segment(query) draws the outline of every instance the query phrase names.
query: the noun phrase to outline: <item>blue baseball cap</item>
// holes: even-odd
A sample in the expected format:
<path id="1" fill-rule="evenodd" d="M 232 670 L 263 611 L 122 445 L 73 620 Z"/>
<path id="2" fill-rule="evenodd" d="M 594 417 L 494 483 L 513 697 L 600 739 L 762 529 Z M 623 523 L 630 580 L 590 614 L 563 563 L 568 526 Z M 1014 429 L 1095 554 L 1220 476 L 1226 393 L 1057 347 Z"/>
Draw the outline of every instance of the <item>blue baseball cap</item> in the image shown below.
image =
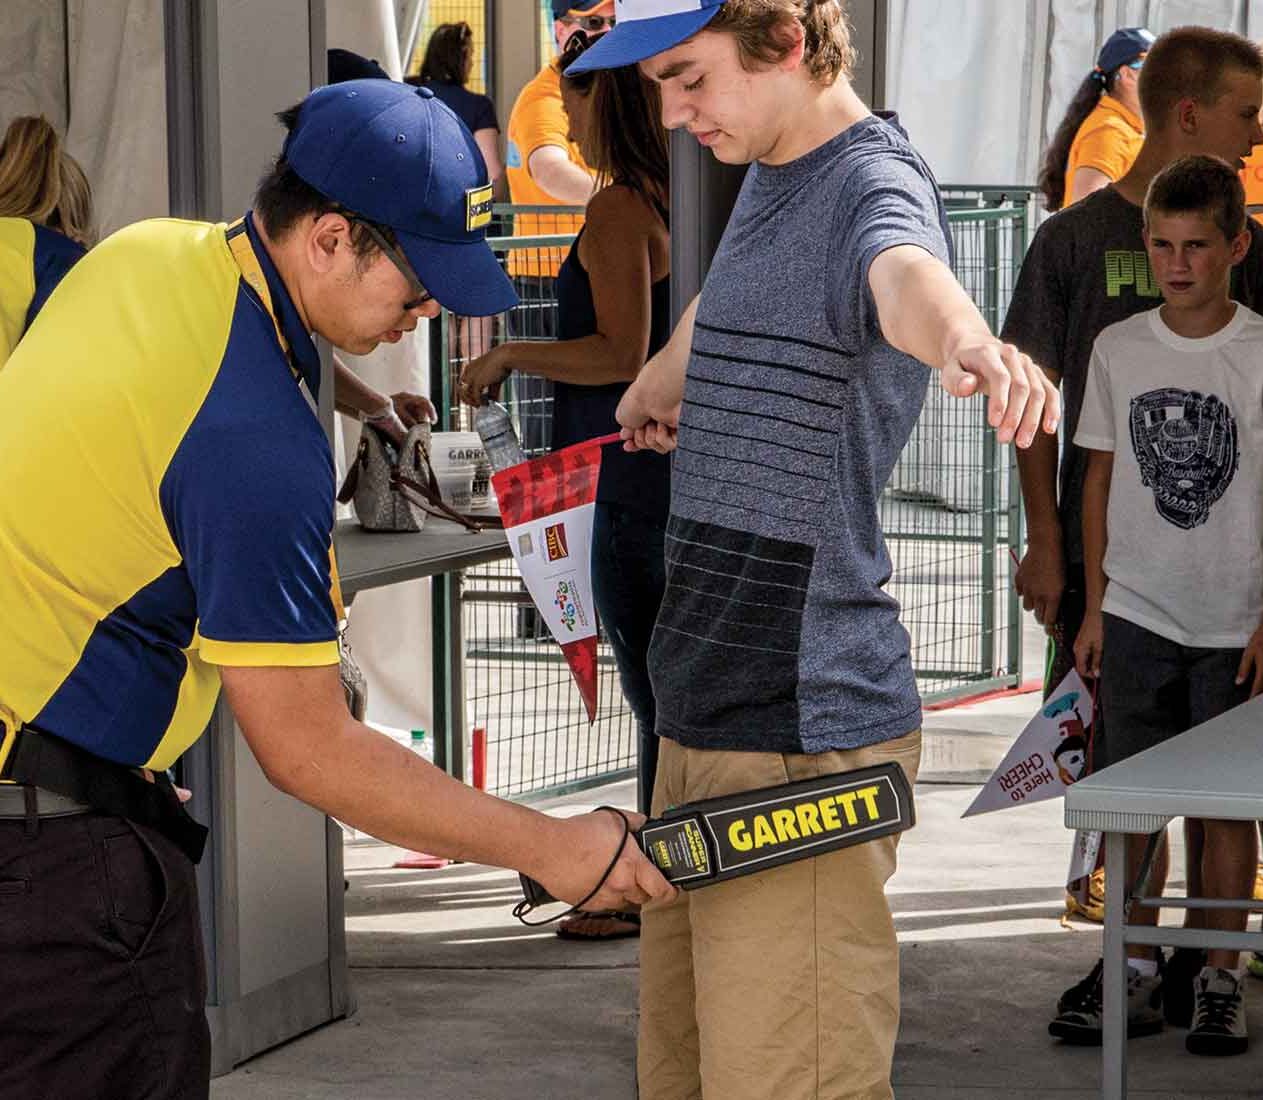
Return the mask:
<path id="1" fill-rule="evenodd" d="M 1113 72 L 1121 66 L 1136 60 L 1149 51 L 1155 40 L 1155 35 L 1145 27 L 1119 28 L 1105 41 L 1099 53 L 1096 65 L 1096 71 L 1105 76 Z"/>
<path id="2" fill-rule="evenodd" d="M 614 68 L 633 64 L 674 47 L 704 28 L 717 14 L 724 0 L 615 0 L 615 26 L 565 70 L 568 76 L 592 70 Z"/>
<path id="3" fill-rule="evenodd" d="M 519 299 L 485 240 L 493 202 L 484 160 L 466 126 L 428 89 L 380 79 L 359 79 L 315 89 L 304 101 L 281 153 L 289 165 L 307 184 L 353 213 L 391 230 L 424 287 L 447 309 L 463 316 L 486 316 L 517 306 Z"/>

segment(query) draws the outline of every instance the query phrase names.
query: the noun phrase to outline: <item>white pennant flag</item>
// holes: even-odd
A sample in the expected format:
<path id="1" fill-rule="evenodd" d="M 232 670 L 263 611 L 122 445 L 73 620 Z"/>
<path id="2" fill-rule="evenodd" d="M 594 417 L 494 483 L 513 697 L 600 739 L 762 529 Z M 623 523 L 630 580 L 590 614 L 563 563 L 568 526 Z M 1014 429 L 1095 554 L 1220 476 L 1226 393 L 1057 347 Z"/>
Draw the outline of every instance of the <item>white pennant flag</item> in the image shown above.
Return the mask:
<path id="1" fill-rule="evenodd" d="M 1060 797 L 1066 789 L 1086 773 L 1088 750 L 1088 733 L 1092 720 L 1093 705 L 1091 695 L 1076 671 L 1072 669 L 1023 730 L 962 817 Z"/>

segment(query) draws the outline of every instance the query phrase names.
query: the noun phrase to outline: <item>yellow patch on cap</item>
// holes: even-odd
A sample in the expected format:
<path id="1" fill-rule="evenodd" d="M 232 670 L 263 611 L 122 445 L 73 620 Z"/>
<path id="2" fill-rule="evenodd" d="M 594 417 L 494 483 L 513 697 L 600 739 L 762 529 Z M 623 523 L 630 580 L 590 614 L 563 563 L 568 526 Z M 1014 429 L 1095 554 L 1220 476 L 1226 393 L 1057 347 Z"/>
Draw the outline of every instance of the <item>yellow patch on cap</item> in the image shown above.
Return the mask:
<path id="1" fill-rule="evenodd" d="M 480 187 L 466 189 L 466 231 L 470 232 L 486 226 L 491 220 L 493 200 L 492 195 L 492 186 L 488 184 Z"/>

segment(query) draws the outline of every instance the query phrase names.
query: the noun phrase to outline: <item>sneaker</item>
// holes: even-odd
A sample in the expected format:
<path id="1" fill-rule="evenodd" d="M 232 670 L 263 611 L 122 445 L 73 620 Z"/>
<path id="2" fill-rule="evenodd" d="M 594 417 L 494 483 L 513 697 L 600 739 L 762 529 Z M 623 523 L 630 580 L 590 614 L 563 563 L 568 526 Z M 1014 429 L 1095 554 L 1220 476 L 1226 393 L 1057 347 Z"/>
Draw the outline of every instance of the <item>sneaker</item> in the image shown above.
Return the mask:
<path id="1" fill-rule="evenodd" d="M 1263 979 L 1263 952 L 1253 952 L 1245 965 L 1249 974 L 1253 977 Z"/>
<path id="2" fill-rule="evenodd" d="M 1193 983 L 1206 965 L 1207 955 L 1205 949 L 1189 948 L 1176 948 L 1167 962 L 1164 970 L 1163 1005 L 1166 1022 L 1173 1027 L 1188 1028 L 1192 1022 L 1194 1006 Z"/>
<path id="3" fill-rule="evenodd" d="M 1062 995 L 1058 1002 L 1058 1013 L 1047 1029 L 1051 1035 L 1073 1045 L 1100 1045 L 1102 1041 L 1103 962 L 1099 960 L 1090 974 Z M 1156 1034 L 1165 1024 L 1162 1009 L 1162 966 L 1160 960 L 1158 976 L 1142 976 L 1134 967 L 1128 966 L 1127 993 L 1128 1015 L 1127 1038 Z"/>
<path id="4" fill-rule="evenodd" d="M 1193 1054 L 1222 1056 L 1242 1054 L 1248 1049 L 1244 1000 L 1244 982 L 1233 972 L 1217 968 L 1205 967 L 1194 981 L 1195 1004 L 1193 1025 L 1186 1038 L 1186 1049 Z"/>

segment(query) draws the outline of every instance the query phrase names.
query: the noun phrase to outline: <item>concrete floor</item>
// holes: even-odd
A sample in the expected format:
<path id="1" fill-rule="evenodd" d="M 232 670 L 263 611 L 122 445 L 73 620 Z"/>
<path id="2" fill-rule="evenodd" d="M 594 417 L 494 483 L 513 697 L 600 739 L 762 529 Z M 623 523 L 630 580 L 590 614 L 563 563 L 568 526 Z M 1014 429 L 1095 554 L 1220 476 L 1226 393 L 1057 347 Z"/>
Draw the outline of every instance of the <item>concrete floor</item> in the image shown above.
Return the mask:
<path id="1" fill-rule="evenodd" d="M 518 894 L 515 875 L 467 864 L 438 871 L 393 871 L 397 849 L 363 840 L 348 844 L 348 931 L 357 1014 L 260 1056 L 212 1084 L 214 1100 L 395 1100 L 520 1100 L 525 1097 L 633 1100 L 637 943 L 577 944 L 519 926 L 508 913 Z M 1098 1096 L 1099 1050 L 1061 1047 L 1047 1036 L 1045 1027 L 1058 992 L 1088 971 L 1099 951 L 1099 929 L 1089 924 L 1062 925 L 1062 888 L 1069 853 L 1060 800 L 961 820 L 977 787 L 965 781 L 987 772 L 1035 708 L 1029 694 L 928 714 L 925 779 L 918 787 L 918 826 L 905 837 L 890 896 L 901 943 L 904 1015 L 893 1077 L 899 1100 L 1006 1100 L 1020 1097 L 1077 1100 Z M 1253 983 L 1250 1024 L 1257 1046 L 1244 1057 L 1213 1062 L 1183 1051 L 1183 1032 L 1171 1031 L 1130 1044 L 1131 1096 L 1153 1100 L 1263 1096 L 1263 983 Z M 602 802 L 632 803 L 632 784 L 625 783 L 570 799 L 554 808 L 568 813 Z"/>

